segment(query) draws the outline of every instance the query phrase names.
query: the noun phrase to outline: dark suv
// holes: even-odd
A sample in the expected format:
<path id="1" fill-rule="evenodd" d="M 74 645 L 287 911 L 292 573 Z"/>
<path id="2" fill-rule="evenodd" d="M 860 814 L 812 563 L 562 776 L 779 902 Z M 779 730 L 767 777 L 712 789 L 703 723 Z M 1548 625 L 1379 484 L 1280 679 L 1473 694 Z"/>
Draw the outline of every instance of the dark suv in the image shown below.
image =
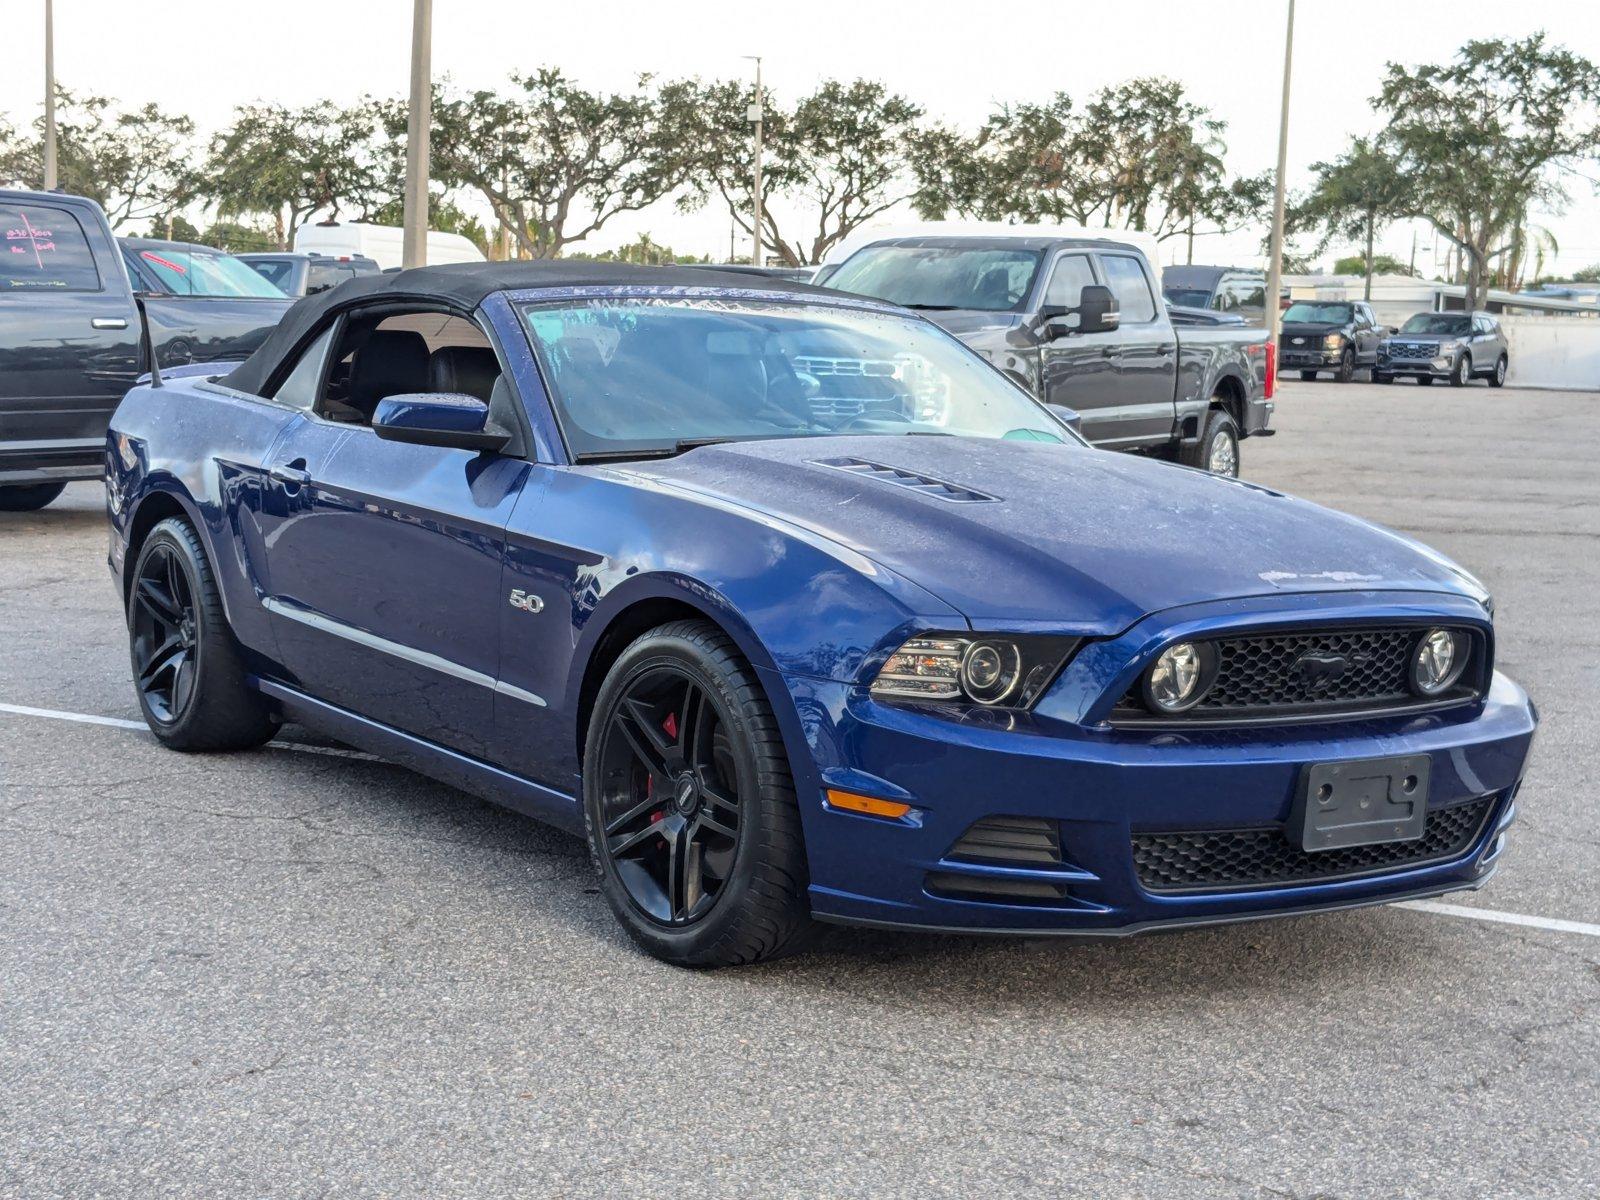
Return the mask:
<path id="1" fill-rule="evenodd" d="M 1486 312 L 1470 313 L 1422 313 L 1411 316 L 1399 330 L 1383 341 L 1373 376 L 1375 382 L 1389 383 L 1402 374 L 1414 377 L 1419 384 L 1431 384 L 1435 378 L 1447 378 L 1453 386 L 1464 386 L 1474 377 L 1486 378 L 1494 388 L 1505 384 L 1509 361 L 1507 341 L 1496 319 Z"/>
<path id="2" fill-rule="evenodd" d="M 1318 301 L 1296 301 L 1283 313 L 1279 360 L 1281 370 L 1299 369 L 1302 380 L 1315 380 L 1319 371 L 1331 370 L 1339 382 L 1350 382 L 1357 368 L 1367 366 L 1376 367 L 1381 343 L 1388 330 L 1378 324 L 1369 305 L 1363 301 Z"/>

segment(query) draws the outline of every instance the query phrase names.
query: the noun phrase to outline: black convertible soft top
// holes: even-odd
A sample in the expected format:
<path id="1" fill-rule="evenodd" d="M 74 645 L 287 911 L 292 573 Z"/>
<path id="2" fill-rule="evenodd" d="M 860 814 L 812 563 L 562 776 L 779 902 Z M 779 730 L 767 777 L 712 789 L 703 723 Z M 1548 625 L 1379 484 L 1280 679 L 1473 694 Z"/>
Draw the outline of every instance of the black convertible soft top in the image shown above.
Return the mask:
<path id="1" fill-rule="evenodd" d="M 679 266 L 646 266 L 622 263 L 557 260 L 443 264 L 384 274 L 358 276 L 324 292 L 301 299 L 290 308 L 259 348 L 225 379 L 229 387 L 258 394 L 287 354 L 293 351 L 329 311 L 360 301 L 389 298 L 441 302 L 471 313 L 488 296 L 497 292 L 539 288 L 636 286 L 699 289 L 734 289 L 839 298 L 840 293 L 784 279 Z"/>

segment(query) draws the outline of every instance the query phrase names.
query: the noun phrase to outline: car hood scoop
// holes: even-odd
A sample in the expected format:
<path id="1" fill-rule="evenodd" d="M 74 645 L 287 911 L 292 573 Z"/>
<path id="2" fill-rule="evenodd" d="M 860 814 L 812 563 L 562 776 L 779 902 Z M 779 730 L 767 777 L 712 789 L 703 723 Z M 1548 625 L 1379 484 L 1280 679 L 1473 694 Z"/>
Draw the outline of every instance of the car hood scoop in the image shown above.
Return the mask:
<path id="1" fill-rule="evenodd" d="M 1288 591 L 1414 590 L 1482 594 L 1473 581 L 1446 559 L 1403 536 L 1260 486 L 1118 453 L 1036 441 L 910 436 L 855 436 L 766 440 L 701 447 L 674 458 L 628 464 L 626 472 L 744 507 L 832 540 L 911 580 L 976 621 L 1026 623 L 1084 633 L 1119 631 L 1149 612 L 1194 602 Z"/>

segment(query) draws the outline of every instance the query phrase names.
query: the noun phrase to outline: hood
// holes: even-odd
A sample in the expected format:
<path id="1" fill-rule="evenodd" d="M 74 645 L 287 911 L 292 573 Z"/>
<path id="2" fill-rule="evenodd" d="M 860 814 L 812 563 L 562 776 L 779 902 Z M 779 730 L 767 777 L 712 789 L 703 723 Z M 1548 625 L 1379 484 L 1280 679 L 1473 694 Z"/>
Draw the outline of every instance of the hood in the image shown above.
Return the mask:
<path id="1" fill-rule="evenodd" d="M 1310 337 L 1317 337 L 1324 336 L 1330 333 L 1341 332 L 1347 327 L 1345 323 L 1311 322 L 1282 323 L 1281 330 L 1282 336 L 1286 338 L 1295 336 Z"/>
<path id="2" fill-rule="evenodd" d="M 1470 332 L 1448 333 L 1427 332 L 1423 333 L 1403 333 L 1389 334 L 1385 340 L 1396 343 L 1403 343 L 1410 342 L 1434 344 L 1465 341 L 1472 336 Z"/>
<path id="3" fill-rule="evenodd" d="M 929 591 L 978 623 L 1105 634 L 1118 632 L 1149 613 L 1190 603 L 1279 592 L 1409 590 L 1484 595 L 1473 579 L 1446 559 L 1401 535 L 1265 488 L 1124 454 L 1039 442 L 914 436 L 864 436 L 773 440 L 698 448 L 675 458 L 628 465 L 623 471 L 759 511 L 848 547 Z"/>

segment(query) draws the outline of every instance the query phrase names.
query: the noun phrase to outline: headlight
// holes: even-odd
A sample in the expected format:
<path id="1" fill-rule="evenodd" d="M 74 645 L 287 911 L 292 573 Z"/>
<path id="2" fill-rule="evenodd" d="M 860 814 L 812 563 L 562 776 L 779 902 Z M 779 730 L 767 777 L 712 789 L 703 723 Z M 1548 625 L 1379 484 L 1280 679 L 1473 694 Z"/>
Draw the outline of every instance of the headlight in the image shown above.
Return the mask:
<path id="1" fill-rule="evenodd" d="M 969 702 L 988 706 L 1027 707 L 1037 700 L 1077 644 L 1077 639 L 1028 636 L 1000 637 L 928 633 L 908 640 L 887 658 L 869 688 L 874 697 L 946 702 Z"/>
<path id="2" fill-rule="evenodd" d="M 1335 333 L 1326 336 L 1323 343 L 1325 348 L 1332 349 L 1338 349 L 1342 346 L 1345 339 L 1342 334 Z"/>
<path id="3" fill-rule="evenodd" d="M 1457 341 L 1448 341 L 1438 344 L 1436 357 L 1442 357 L 1452 355 L 1461 348 L 1461 343 Z"/>
<path id="4" fill-rule="evenodd" d="M 1435 628 L 1427 631 L 1419 641 L 1413 654 L 1410 672 L 1410 683 L 1414 692 L 1423 697 L 1437 697 L 1452 687 L 1459 679 L 1466 665 L 1470 644 L 1466 635 L 1454 630 Z"/>
<path id="5" fill-rule="evenodd" d="M 1176 644 L 1165 649 L 1146 672 L 1142 684 L 1142 693 L 1146 703 L 1153 712 L 1168 714 L 1184 712 L 1201 701 L 1214 683 L 1217 675 L 1217 659 L 1214 647 L 1208 643 L 1185 643 Z"/>

